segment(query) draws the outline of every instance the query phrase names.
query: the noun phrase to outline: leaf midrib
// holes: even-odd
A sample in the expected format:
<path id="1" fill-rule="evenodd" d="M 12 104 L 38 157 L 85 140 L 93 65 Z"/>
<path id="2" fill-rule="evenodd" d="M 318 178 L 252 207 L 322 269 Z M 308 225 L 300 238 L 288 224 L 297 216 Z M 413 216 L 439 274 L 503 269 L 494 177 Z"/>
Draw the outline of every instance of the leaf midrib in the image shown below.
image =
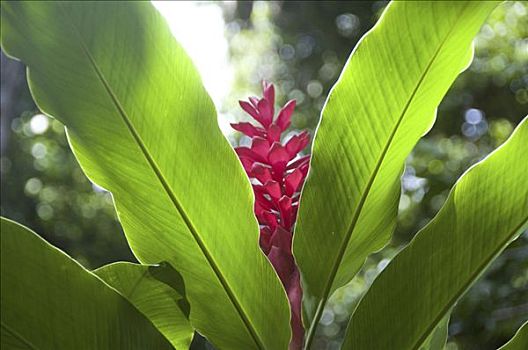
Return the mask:
<path id="1" fill-rule="evenodd" d="M 363 191 L 357 206 L 347 230 L 331 269 L 330 277 L 327 281 L 323 290 L 323 296 L 318 305 L 308 333 L 305 349 L 309 349 L 325 304 L 329 297 L 330 291 L 338 271 L 340 264 L 348 245 L 364 205 L 383 162 L 386 156 L 394 138 L 405 116 L 422 84 L 443 47 L 452 34 L 453 30 L 458 26 L 462 15 L 459 15 L 450 29 L 434 53 L 424 70 L 420 78 L 412 92 L 391 132 L 387 141 Z M 467 4 L 461 10 L 461 14 L 465 12 Z"/>
<path id="2" fill-rule="evenodd" d="M 496 249 L 492 250 L 491 254 L 478 265 L 474 272 L 467 280 L 453 295 L 437 315 L 411 348 L 413 350 L 418 350 L 423 343 L 432 331 L 454 304 L 471 286 L 474 282 L 492 261 L 498 256 L 515 234 L 521 230 L 524 225 L 528 222 L 528 215 L 523 219 L 521 220 L 519 225 L 518 225 L 510 232 Z"/>
<path id="3" fill-rule="evenodd" d="M 147 162 L 155 174 L 178 213 L 182 218 L 205 258 L 224 289 L 230 300 L 240 317 L 256 346 L 260 349 L 265 349 L 264 345 L 256 331 L 254 326 L 247 316 L 243 308 L 217 264 L 200 237 L 194 225 L 188 216 L 180 202 L 142 140 L 139 134 L 135 129 L 127 114 L 107 81 L 87 47 L 80 32 L 71 20 L 69 16 L 65 12 L 65 18 L 68 18 L 68 22 L 79 37 L 79 43 L 82 50 L 91 64 L 96 76 L 103 86 L 109 96 L 130 133 L 140 149 Z M 61 9 L 66 12 L 62 6 Z"/>

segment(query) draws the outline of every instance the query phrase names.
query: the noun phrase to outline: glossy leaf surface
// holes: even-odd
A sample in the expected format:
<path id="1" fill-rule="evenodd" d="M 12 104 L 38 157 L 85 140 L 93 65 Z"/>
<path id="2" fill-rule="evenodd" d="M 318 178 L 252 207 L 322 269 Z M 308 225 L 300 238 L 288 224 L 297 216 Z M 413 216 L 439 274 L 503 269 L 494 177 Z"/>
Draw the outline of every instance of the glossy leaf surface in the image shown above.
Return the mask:
<path id="1" fill-rule="evenodd" d="M 51 350 L 72 349 L 145 349 L 149 348 L 162 349 L 173 349 L 167 339 L 155 328 L 151 322 L 126 299 L 64 253 L 48 243 L 27 228 L 7 219 L 1 218 L 1 349 L 47 349 Z"/>
<path id="2" fill-rule="evenodd" d="M 433 220 L 417 234 L 410 244 L 397 255 L 375 281 L 356 309 L 349 323 L 344 348 L 349 349 L 419 349 L 426 339 L 459 299 L 478 278 L 507 245 L 521 233 L 528 223 L 528 148 L 528 119 L 525 118 L 507 142 L 485 159 L 468 170 L 458 181 L 441 210 Z"/>
<path id="3" fill-rule="evenodd" d="M 167 261 L 182 274 L 191 308 L 190 322 L 218 348 L 271 349 L 286 349 L 290 338 L 288 305 L 285 293 L 274 271 L 258 245 L 258 226 L 252 211 L 253 199 L 249 182 L 235 154 L 218 127 L 216 111 L 190 59 L 172 36 L 165 21 L 149 2 L 2 2 L 2 45 L 6 53 L 23 61 L 29 67 L 29 83 L 35 101 L 43 112 L 58 119 L 66 125 L 71 146 L 84 171 L 93 182 L 112 192 L 119 217 L 133 252 L 142 263 L 151 264 Z"/>
<path id="4" fill-rule="evenodd" d="M 428 131 L 434 121 L 436 108 L 455 78 L 470 63 L 472 56 L 472 39 L 496 3 L 463 1 L 457 2 L 432 1 L 416 2 L 397 1 L 390 4 L 374 28 L 362 38 L 351 55 L 338 81 L 332 90 L 324 107 L 313 145 L 310 173 L 303 190 L 294 240 L 294 253 L 302 274 L 306 325 L 309 329 L 308 344 L 313 337 L 318 320 L 330 295 L 354 276 L 368 255 L 386 245 L 395 225 L 400 189 L 400 177 L 406 157 L 421 136 Z"/>

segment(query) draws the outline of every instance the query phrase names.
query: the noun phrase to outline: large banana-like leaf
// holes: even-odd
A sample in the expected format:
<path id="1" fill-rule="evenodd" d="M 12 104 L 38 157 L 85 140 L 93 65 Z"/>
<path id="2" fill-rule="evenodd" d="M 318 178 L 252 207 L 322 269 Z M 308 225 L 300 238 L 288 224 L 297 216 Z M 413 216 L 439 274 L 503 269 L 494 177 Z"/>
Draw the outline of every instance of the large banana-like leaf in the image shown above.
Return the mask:
<path id="1" fill-rule="evenodd" d="M 128 299 L 139 310 L 150 319 L 158 329 L 173 345 L 177 349 L 188 349 L 194 332 L 188 321 L 189 305 L 185 297 L 185 287 L 181 275 L 168 264 L 164 263 L 157 265 L 141 265 L 123 262 L 103 266 L 93 272 Z"/>
<path id="2" fill-rule="evenodd" d="M 526 349 L 528 345 L 528 322 L 527 322 L 522 325 L 522 326 L 517 332 L 511 340 L 500 348 L 499 350 L 526 350 Z"/>
<path id="3" fill-rule="evenodd" d="M 37 349 L 41 350 L 84 349 L 172 349 L 171 344 L 153 325 L 150 321 L 122 296 L 61 251 L 52 246 L 25 227 L 4 218 L 0 218 L 1 226 L 0 243 L 1 249 L 1 332 L 0 348 L 5 349 Z"/>
<path id="4" fill-rule="evenodd" d="M 258 225 L 252 211 L 253 198 L 249 182 L 235 154 L 219 129 L 215 109 L 192 62 L 172 36 L 164 20 L 149 2 L 2 2 L 2 45 L 6 53 L 21 60 L 28 66 L 30 88 L 35 101 L 43 112 L 58 119 L 66 125 L 71 146 L 84 171 L 92 181 L 112 192 L 119 217 L 133 252 L 142 263 L 151 264 L 167 261 L 182 274 L 191 308 L 190 323 L 219 348 L 268 349 L 286 349 L 290 338 L 288 301 L 279 280 L 258 245 Z"/>
<path id="5" fill-rule="evenodd" d="M 344 349 L 402 349 L 418 349 L 466 290 L 474 283 L 492 261 L 528 224 L 528 119 L 526 117 L 507 142 L 484 160 L 474 166 L 459 179 L 440 212 L 425 228 L 421 230 L 409 245 L 399 253 L 375 281 L 358 306 L 350 321 L 344 345 Z"/>
<path id="6" fill-rule="evenodd" d="M 331 293 L 353 277 L 369 254 L 385 245 L 394 227 L 400 190 L 400 177 L 405 159 L 419 138 L 428 131 L 434 121 L 437 106 L 456 77 L 469 63 L 472 57 L 471 42 L 481 25 L 496 3 L 464 1 L 456 2 L 434 1 L 412 2 L 397 1 L 390 4 L 374 28 L 364 36 L 350 57 L 338 81 L 332 90 L 324 107 L 313 145 L 310 174 L 303 190 L 299 216 L 295 232 L 293 250 L 302 274 L 306 322 L 310 329 L 307 339 L 309 344 L 324 306 Z"/>

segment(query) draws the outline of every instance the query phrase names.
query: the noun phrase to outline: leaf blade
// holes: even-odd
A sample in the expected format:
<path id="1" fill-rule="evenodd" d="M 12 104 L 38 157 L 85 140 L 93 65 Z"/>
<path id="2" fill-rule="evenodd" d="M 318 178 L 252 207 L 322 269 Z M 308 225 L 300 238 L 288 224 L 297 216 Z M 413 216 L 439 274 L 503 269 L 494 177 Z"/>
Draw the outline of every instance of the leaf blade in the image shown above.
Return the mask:
<path id="1" fill-rule="evenodd" d="M 67 349 L 82 346 L 86 348 L 111 349 L 123 347 L 133 349 L 143 349 L 151 345 L 163 349 L 173 349 L 167 339 L 136 309 L 122 296 L 61 251 L 46 242 L 33 232 L 21 225 L 1 217 L 1 299 L 2 347 L 17 346 L 33 349 Z"/>
<path id="2" fill-rule="evenodd" d="M 111 191 L 128 241 L 139 260 L 147 264 L 168 261 L 182 273 L 187 287 L 193 326 L 219 347 L 286 348 L 289 340 L 289 309 L 285 293 L 271 266 L 258 247 L 258 227 L 252 211 L 253 198 L 250 185 L 235 154 L 219 130 L 213 105 L 191 61 L 174 39 L 163 19 L 149 3 L 5 3 L 2 12 L 2 46 L 7 52 L 22 59 L 28 66 L 31 91 L 41 110 L 66 124 L 70 144 L 84 171 L 93 182 Z M 282 324 L 279 332 L 269 325 Z M 208 306 L 210 300 L 218 301 Z"/>
<path id="3" fill-rule="evenodd" d="M 387 8 L 378 23 L 357 45 L 326 102 L 313 145 L 310 173 L 302 193 L 299 216 L 294 237 L 294 253 L 303 277 L 304 304 L 310 329 L 307 344 L 309 346 L 326 301 L 335 290 L 349 281 L 362 265 L 366 257 L 386 244 L 395 225 L 400 186 L 399 181 L 405 158 L 419 138 L 429 130 L 434 120 L 436 106 L 460 71 L 466 67 L 471 59 L 471 41 L 489 12 L 495 7 L 496 3 L 477 4 L 469 2 L 446 3 L 448 2 L 393 2 Z"/>
<path id="4" fill-rule="evenodd" d="M 103 266 L 93 272 L 109 285 L 116 289 L 144 314 L 172 344 L 177 349 L 188 349 L 192 340 L 194 332 L 188 321 L 189 305 L 185 298 L 185 287 L 181 276 L 168 264 L 153 265 L 149 266 L 123 262 Z"/>
<path id="5" fill-rule="evenodd" d="M 440 212 L 427 226 L 418 233 L 411 243 L 398 254 L 376 280 L 358 306 L 350 321 L 344 346 L 362 349 L 371 346 L 381 349 L 396 347 L 404 349 L 418 349 L 460 297 L 476 280 L 491 262 L 528 224 L 528 180 L 524 175 L 528 169 L 528 154 L 525 149 L 528 142 L 528 119 L 524 119 L 507 142 L 484 160 L 472 167 L 458 181 Z M 391 327 L 380 334 L 380 327 L 390 321 Z M 393 322 L 397 314 L 398 323 Z"/>

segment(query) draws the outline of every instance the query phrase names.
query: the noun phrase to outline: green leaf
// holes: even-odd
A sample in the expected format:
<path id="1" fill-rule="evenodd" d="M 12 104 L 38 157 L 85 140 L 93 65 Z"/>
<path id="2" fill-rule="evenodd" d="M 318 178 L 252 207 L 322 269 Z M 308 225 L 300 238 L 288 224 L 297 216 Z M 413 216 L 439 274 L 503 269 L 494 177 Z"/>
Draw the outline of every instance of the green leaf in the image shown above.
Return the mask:
<path id="1" fill-rule="evenodd" d="M 528 322 L 525 322 L 510 341 L 501 347 L 499 350 L 525 350 L 528 344 Z"/>
<path id="2" fill-rule="evenodd" d="M 447 341 L 448 333 L 448 328 L 450 316 L 450 311 L 446 315 L 439 323 L 423 343 L 420 348 L 420 350 L 444 350 Z"/>
<path id="3" fill-rule="evenodd" d="M 249 182 L 237 157 L 218 127 L 216 111 L 190 59 L 173 37 L 165 21 L 149 2 L 2 2 L 2 46 L 8 54 L 21 60 L 28 66 L 30 88 L 36 103 L 43 112 L 58 119 L 66 125 L 71 146 L 84 171 L 93 182 L 112 192 L 118 214 L 131 248 L 140 262 L 151 265 L 166 260 L 183 275 L 191 310 L 190 319 L 193 326 L 218 348 L 265 349 L 286 349 L 290 339 L 289 310 L 286 294 L 270 263 L 258 246 L 258 225 L 253 213 L 253 196 Z"/>
<path id="4" fill-rule="evenodd" d="M 172 344 L 177 349 L 188 349 L 192 339 L 194 331 L 190 325 L 188 319 L 190 307 L 186 299 L 184 282 L 180 274 L 167 263 L 163 263 L 159 265 L 141 265 L 123 262 L 103 266 L 93 272 L 128 299 L 134 306 L 150 319 L 158 329 Z"/>
<path id="5" fill-rule="evenodd" d="M 5 218 L 0 218 L 1 228 L 1 349 L 48 349 L 52 350 L 73 349 L 172 349 L 171 345 L 152 323 L 121 295 L 64 253 L 49 244 L 29 229 Z"/>
<path id="6" fill-rule="evenodd" d="M 411 2 L 399 1 L 390 3 L 375 27 L 362 38 L 351 55 L 338 81 L 332 90 L 324 107 L 313 145 L 310 173 L 302 193 L 299 216 L 294 238 L 294 253 L 302 275 L 306 321 L 310 329 L 307 338 L 309 345 L 326 302 L 331 294 L 354 276 L 368 255 L 386 245 L 395 225 L 400 189 L 400 179 L 405 159 L 420 137 L 429 130 L 434 121 L 436 108 L 455 78 L 469 63 L 472 57 L 471 42 L 484 20 L 497 3 L 464 1 L 456 2 Z"/>
<path id="7" fill-rule="evenodd" d="M 349 323 L 344 345 L 344 349 L 419 349 L 425 340 L 458 300 L 508 244 L 519 235 L 528 223 L 528 138 L 528 119 L 526 117 L 507 142 L 484 160 L 471 168 L 458 181 L 443 207 L 434 219 L 416 235 L 409 245 L 398 254 L 374 282 L 358 306 Z"/>

